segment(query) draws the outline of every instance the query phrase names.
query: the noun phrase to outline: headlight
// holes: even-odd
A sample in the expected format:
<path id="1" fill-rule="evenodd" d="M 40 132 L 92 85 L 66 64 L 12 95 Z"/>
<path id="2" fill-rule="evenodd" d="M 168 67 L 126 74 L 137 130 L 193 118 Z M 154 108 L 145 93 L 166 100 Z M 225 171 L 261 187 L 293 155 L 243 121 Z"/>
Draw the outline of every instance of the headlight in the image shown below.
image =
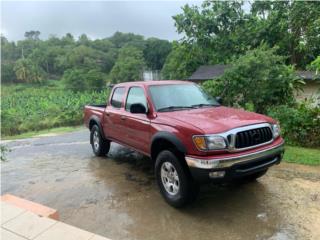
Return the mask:
<path id="1" fill-rule="evenodd" d="M 280 125 L 278 124 L 273 124 L 272 126 L 273 134 L 274 138 L 278 138 L 276 137 L 280 136 Z"/>
<path id="2" fill-rule="evenodd" d="M 224 137 L 223 137 L 219 135 L 209 135 L 207 136 L 194 136 L 193 139 L 194 143 L 199 150 L 214 150 L 225 149 L 227 146 Z"/>

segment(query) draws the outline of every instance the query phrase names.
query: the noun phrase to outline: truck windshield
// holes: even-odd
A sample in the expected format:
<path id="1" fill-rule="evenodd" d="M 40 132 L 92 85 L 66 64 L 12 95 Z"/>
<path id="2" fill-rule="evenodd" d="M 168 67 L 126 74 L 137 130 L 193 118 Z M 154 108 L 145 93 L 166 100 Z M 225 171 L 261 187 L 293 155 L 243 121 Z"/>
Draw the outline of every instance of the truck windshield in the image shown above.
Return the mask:
<path id="1" fill-rule="evenodd" d="M 150 92 L 153 103 L 157 111 L 174 111 L 195 108 L 208 107 L 215 106 L 219 106 L 219 103 L 213 98 L 207 95 L 201 88 L 194 84 L 170 84 L 166 85 L 154 85 L 149 87 Z"/>

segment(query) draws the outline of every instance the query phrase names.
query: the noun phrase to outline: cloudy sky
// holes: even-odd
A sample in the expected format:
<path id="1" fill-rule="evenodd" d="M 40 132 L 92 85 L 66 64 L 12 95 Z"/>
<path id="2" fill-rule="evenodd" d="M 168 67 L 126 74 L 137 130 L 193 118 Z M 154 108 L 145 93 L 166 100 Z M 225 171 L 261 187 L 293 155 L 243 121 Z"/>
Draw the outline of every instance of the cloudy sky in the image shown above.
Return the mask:
<path id="1" fill-rule="evenodd" d="M 10 40 L 15 40 L 24 39 L 24 31 L 39 30 L 41 33 L 40 37 L 43 39 L 47 38 L 50 34 L 61 36 L 69 32 L 76 36 L 85 33 L 92 39 L 111 36 L 116 31 L 137 33 L 149 37 L 156 37 L 170 40 L 179 39 L 180 37 L 176 32 L 172 16 L 181 13 L 181 8 L 185 3 L 192 4 L 201 5 L 201 1 L 188 1 L 184 0 L 176 1 L 129 1 L 38 1 L 1 1 L 2 12 L 1 15 L 1 32 Z"/>

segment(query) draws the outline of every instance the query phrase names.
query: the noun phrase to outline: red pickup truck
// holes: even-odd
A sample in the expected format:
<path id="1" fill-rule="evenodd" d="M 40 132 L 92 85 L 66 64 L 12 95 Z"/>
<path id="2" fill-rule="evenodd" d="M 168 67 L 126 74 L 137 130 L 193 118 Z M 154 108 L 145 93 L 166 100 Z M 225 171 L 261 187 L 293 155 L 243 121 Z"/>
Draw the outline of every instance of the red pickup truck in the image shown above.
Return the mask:
<path id="1" fill-rule="evenodd" d="M 155 174 L 161 193 L 167 202 L 173 206 L 180 207 L 195 199 L 198 189 L 198 183 L 211 181 L 218 182 L 245 180 L 254 180 L 266 173 L 269 167 L 280 162 L 284 152 L 284 141 L 280 135 L 280 128 L 276 121 L 269 117 L 255 113 L 223 106 L 219 103 L 218 99 L 210 97 L 195 83 L 180 81 L 149 81 L 147 82 L 135 82 L 121 83 L 114 86 L 106 105 L 91 105 L 85 106 L 84 115 L 84 122 L 91 132 L 90 140 L 94 154 L 98 156 L 104 156 L 109 152 L 111 142 L 117 142 L 148 156 L 155 161 Z"/>

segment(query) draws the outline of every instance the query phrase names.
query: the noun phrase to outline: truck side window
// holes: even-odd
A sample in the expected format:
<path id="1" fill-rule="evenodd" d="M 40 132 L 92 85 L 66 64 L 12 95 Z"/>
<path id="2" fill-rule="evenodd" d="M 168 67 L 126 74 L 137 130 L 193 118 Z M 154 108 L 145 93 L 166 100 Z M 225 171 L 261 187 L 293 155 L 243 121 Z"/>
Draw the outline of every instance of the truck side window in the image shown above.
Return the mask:
<path id="1" fill-rule="evenodd" d="M 119 87 L 114 90 L 113 95 L 111 99 L 111 106 L 113 106 L 115 108 L 121 108 L 122 103 L 125 91 L 125 88 L 123 87 Z"/>
<path id="2" fill-rule="evenodd" d="M 125 107 L 126 111 L 130 111 L 131 104 L 139 103 L 143 104 L 146 108 L 147 110 L 147 103 L 145 95 L 143 89 L 140 87 L 131 87 L 128 94 Z"/>

